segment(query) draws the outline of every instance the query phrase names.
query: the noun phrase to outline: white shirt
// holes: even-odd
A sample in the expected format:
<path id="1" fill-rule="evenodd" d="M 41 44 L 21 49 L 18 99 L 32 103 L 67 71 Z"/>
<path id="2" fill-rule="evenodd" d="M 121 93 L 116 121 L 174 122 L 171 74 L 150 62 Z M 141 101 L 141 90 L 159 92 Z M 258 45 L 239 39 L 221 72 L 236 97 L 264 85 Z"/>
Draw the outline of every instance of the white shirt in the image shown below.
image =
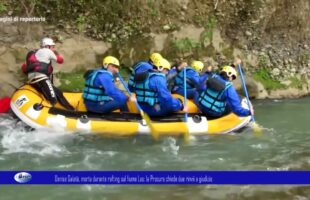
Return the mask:
<path id="1" fill-rule="evenodd" d="M 47 63 L 47 64 L 51 62 L 52 61 L 56 61 L 57 59 L 56 55 L 55 54 L 51 49 L 47 48 L 40 48 L 35 54 L 36 59 L 40 62 Z M 31 79 L 44 76 L 44 74 L 42 73 L 36 72 L 32 72 L 28 74 L 28 79 L 31 80 Z M 47 77 L 46 74 L 45 76 Z"/>
<path id="2" fill-rule="evenodd" d="M 57 59 L 56 55 L 55 54 L 51 49 L 47 48 L 42 48 L 38 50 L 35 54 L 36 59 L 40 62 L 49 63 L 53 60 L 56 61 Z"/>

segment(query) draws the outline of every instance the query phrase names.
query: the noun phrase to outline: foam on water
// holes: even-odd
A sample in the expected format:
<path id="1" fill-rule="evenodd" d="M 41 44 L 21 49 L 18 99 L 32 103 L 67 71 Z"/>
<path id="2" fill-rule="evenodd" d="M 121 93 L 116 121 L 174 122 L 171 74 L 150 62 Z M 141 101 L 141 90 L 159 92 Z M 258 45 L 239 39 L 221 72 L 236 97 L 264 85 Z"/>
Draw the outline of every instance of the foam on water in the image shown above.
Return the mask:
<path id="1" fill-rule="evenodd" d="M 163 153 L 164 152 L 168 152 L 173 154 L 174 155 L 178 155 L 178 152 L 180 147 L 181 146 L 177 145 L 177 142 L 175 138 L 169 137 L 168 138 L 164 140 L 162 148 Z"/>
<path id="2" fill-rule="evenodd" d="M 23 153 L 36 154 L 42 156 L 50 155 L 58 157 L 62 154 L 68 154 L 70 153 L 63 144 L 66 141 L 72 139 L 73 136 L 67 135 L 69 134 L 52 131 L 43 130 L 39 130 L 29 131 L 29 128 L 26 127 L 25 124 L 12 118 L 1 118 L 0 125 L 1 126 L 0 133 L 0 143 L 3 150 L 2 154 Z"/>

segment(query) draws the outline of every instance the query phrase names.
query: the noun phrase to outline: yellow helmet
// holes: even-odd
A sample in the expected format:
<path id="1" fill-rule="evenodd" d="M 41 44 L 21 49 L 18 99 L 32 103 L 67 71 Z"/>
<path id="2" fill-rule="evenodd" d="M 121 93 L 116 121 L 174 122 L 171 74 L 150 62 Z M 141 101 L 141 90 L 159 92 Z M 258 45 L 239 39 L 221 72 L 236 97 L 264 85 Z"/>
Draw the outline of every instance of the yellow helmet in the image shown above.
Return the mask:
<path id="1" fill-rule="evenodd" d="M 152 53 L 149 58 L 152 63 L 154 63 L 159 60 L 163 59 L 162 55 L 158 53 Z"/>
<path id="2" fill-rule="evenodd" d="M 162 69 L 165 69 L 170 70 L 171 69 L 171 65 L 169 61 L 163 58 L 161 60 L 161 65 Z"/>
<path id="3" fill-rule="evenodd" d="M 191 67 L 193 67 L 196 71 L 201 72 L 204 66 L 203 62 L 199 61 L 194 61 L 191 63 Z"/>
<path id="4" fill-rule="evenodd" d="M 168 60 L 167 60 L 163 58 L 162 59 L 156 60 L 155 61 L 153 64 L 155 66 L 156 66 L 159 71 L 162 71 L 164 69 L 170 70 L 171 69 L 171 65 Z"/>
<path id="5" fill-rule="evenodd" d="M 103 65 L 106 66 L 109 64 L 112 64 L 119 67 L 120 65 L 119 60 L 116 58 L 112 56 L 106 56 L 103 60 Z"/>
<path id="6" fill-rule="evenodd" d="M 237 75 L 237 71 L 231 66 L 223 66 L 220 72 L 224 72 L 226 73 L 228 77 L 233 77 L 233 79 L 236 79 Z"/>

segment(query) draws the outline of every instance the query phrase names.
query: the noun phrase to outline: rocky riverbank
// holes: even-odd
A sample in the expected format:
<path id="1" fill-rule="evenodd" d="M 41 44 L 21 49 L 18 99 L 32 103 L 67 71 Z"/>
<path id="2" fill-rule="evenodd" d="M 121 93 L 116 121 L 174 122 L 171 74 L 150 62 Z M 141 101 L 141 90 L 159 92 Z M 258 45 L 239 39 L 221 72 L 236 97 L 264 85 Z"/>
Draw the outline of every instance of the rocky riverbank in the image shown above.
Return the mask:
<path id="1" fill-rule="evenodd" d="M 38 47 L 40 38 L 47 34 L 57 39 L 57 49 L 65 56 L 65 64 L 61 66 L 55 66 L 56 72 L 63 72 L 57 74 L 57 83 L 62 88 L 77 91 L 82 87 L 80 74 L 87 69 L 99 65 L 103 56 L 109 54 L 119 57 L 124 66 L 131 66 L 135 61 L 147 58 L 150 52 L 157 51 L 161 53 L 171 61 L 199 59 L 216 67 L 229 63 L 238 55 L 242 60 L 251 97 L 260 99 L 269 98 L 296 98 L 310 94 L 310 20 L 310 2 L 299 0 L 293 2 L 286 0 L 282 1 L 270 0 L 253 0 L 245 2 L 218 0 L 194 0 L 144 1 L 137 0 L 128 2 L 114 1 L 104 3 L 95 1 L 91 3 L 98 3 L 96 8 L 92 5 L 85 6 L 87 2 L 81 1 L 36 3 L 24 7 L 10 2 L 0 3 L 0 17 L 21 15 L 44 16 L 46 22 L 0 22 L 0 75 L 1 81 L 0 96 L 9 95 L 24 81 L 23 76 L 20 72 L 20 66 L 23 61 L 28 50 Z M 235 83 L 241 92 L 239 80 Z M 48 5 L 55 10 L 47 9 Z M 32 5 L 33 13 L 29 12 Z M 111 9 L 107 11 L 109 5 Z"/>

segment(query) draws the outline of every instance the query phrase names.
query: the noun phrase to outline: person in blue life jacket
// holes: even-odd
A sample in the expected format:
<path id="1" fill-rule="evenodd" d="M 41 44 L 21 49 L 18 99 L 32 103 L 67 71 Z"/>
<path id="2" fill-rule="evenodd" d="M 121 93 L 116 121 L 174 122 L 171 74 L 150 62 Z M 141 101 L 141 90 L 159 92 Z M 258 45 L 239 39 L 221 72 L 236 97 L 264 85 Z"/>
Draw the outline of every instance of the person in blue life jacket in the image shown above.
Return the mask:
<path id="1" fill-rule="evenodd" d="M 234 67 L 230 66 L 224 66 L 221 70 L 219 74 L 214 74 L 206 80 L 206 84 L 203 89 L 199 90 L 199 94 L 195 96 L 194 101 L 195 103 L 200 109 L 207 117 L 220 117 L 232 111 L 232 112 L 241 117 L 248 116 L 254 114 L 254 111 L 252 105 L 250 106 L 250 110 L 246 109 L 241 106 L 241 102 L 237 93 L 232 83 L 232 81 L 236 79 L 237 73 Z"/>
<path id="2" fill-rule="evenodd" d="M 193 61 L 190 66 L 186 66 L 182 65 L 177 68 L 176 73 L 177 73 L 175 77 L 174 78 L 174 83 L 172 89 L 172 93 L 176 93 L 181 95 L 184 96 L 184 70 L 186 70 L 186 78 L 187 98 L 192 99 L 193 99 L 195 95 L 197 92 L 196 88 L 197 88 L 200 82 L 200 73 L 201 73 L 204 66 L 203 62 L 199 61 Z"/>
<path id="3" fill-rule="evenodd" d="M 106 56 L 103 60 L 103 67 L 98 68 L 93 70 L 89 70 L 84 74 L 85 82 L 85 86 L 83 90 L 83 97 L 85 105 L 88 111 L 106 114 L 118 109 L 122 111 L 128 111 L 127 103 L 128 97 L 121 90 L 117 88 L 114 81 L 114 77 L 119 71 L 120 64 L 118 59 L 112 56 Z M 134 97 L 131 97 L 130 100 L 135 101 Z"/>
<path id="4" fill-rule="evenodd" d="M 216 74 L 215 73 L 213 70 L 213 66 L 209 63 L 207 63 L 207 68 L 206 66 L 204 70 L 203 71 L 202 73 L 201 71 L 200 77 L 199 84 L 196 89 L 197 89 L 197 93 L 196 94 L 200 92 L 200 91 L 205 89 L 206 85 L 206 82 L 210 76 L 211 77 Z"/>
<path id="5" fill-rule="evenodd" d="M 187 66 L 188 66 L 187 62 L 181 61 L 183 62 L 176 63 L 173 65 L 166 75 L 167 83 L 169 90 L 171 91 L 174 85 L 174 82 L 175 78 L 182 69 L 183 68 Z"/>
<path id="6" fill-rule="evenodd" d="M 136 94 L 137 101 L 141 107 L 148 115 L 153 116 L 165 116 L 174 112 L 180 111 L 181 110 L 186 111 L 188 107 L 184 108 L 181 100 L 173 97 L 168 89 L 166 79 L 166 75 L 171 67 L 170 63 L 164 58 L 159 60 L 155 60 L 154 65 L 154 71 L 147 71 L 143 73 L 136 74 L 134 78 L 135 82 L 134 87 Z"/>
<path id="7" fill-rule="evenodd" d="M 128 87 L 131 92 L 134 92 L 134 80 L 135 74 L 143 73 L 144 72 L 148 71 L 152 71 L 154 66 L 154 62 L 155 62 L 163 58 L 161 54 L 157 53 L 152 53 L 150 56 L 148 61 L 140 61 L 134 64 L 132 68 L 133 69 L 128 81 Z"/>
<path id="8" fill-rule="evenodd" d="M 200 82 L 198 88 L 197 86 L 198 94 L 201 90 L 205 90 L 206 88 L 206 81 L 207 81 L 209 77 L 211 77 L 217 73 L 213 70 L 213 67 L 211 63 L 209 62 L 207 62 L 207 67 L 205 67 L 205 68 L 200 76 Z M 235 58 L 234 62 L 229 66 L 232 66 L 235 70 L 236 68 L 236 66 L 241 63 L 241 59 L 237 58 Z"/>

